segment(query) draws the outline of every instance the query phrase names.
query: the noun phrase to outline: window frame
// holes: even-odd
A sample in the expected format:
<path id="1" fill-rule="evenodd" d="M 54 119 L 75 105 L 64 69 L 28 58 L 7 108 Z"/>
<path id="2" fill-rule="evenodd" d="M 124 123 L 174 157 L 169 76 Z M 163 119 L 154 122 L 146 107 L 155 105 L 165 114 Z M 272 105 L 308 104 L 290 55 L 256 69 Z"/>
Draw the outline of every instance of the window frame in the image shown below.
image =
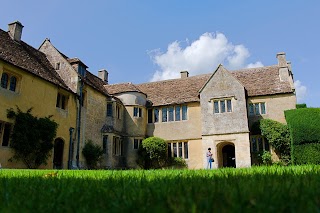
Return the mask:
<path id="1" fill-rule="evenodd" d="M 0 147 L 10 147 L 10 137 L 13 127 L 14 126 L 10 123 L 2 121 L 0 121 Z"/>
<path id="2" fill-rule="evenodd" d="M 216 99 L 212 99 L 213 111 L 212 109 L 213 113 L 214 114 L 231 113 L 233 112 L 233 103 L 232 98 L 220 98 Z"/>
<path id="3" fill-rule="evenodd" d="M 248 105 L 248 115 L 251 116 L 257 116 L 266 115 L 267 113 L 267 106 L 266 102 L 249 102 Z"/>
<path id="4" fill-rule="evenodd" d="M 56 104 L 56 108 L 60 108 L 59 109 L 67 111 L 69 96 L 63 93 L 59 92 L 57 94 Z"/>
<path id="5" fill-rule="evenodd" d="M 266 138 L 264 136 L 260 135 L 250 135 L 250 149 L 251 153 L 258 153 L 264 151 L 270 151 L 270 145 Z"/>
<path id="6" fill-rule="evenodd" d="M 0 88 L 13 92 L 18 93 L 20 81 L 21 78 L 18 75 L 6 70 L 5 70 L 1 73 L 0 84 Z M 6 76 L 5 78 L 3 77 Z"/>
<path id="7" fill-rule="evenodd" d="M 168 156 L 171 157 L 179 157 L 187 160 L 188 158 L 189 160 L 189 145 L 188 141 L 176 141 L 172 142 L 168 142 L 167 144 L 168 152 Z"/>

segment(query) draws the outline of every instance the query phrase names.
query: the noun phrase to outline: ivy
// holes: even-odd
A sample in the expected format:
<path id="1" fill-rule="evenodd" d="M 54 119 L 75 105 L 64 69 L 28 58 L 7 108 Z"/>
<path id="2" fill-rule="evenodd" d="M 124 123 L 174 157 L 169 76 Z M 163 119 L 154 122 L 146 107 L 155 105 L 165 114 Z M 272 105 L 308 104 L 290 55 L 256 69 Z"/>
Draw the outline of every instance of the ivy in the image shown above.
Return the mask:
<path id="1" fill-rule="evenodd" d="M 11 137 L 10 147 L 14 150 L 14 154 L 10 161 L 15 160 L 19 161 L 20 159 L 28 168 L 33 169 L 37 168 L 42 164 L 46 165 L 51 151 L 53 147 L 53 139 L 55 138 L 58 125 L 55 121 L 51 120 L 51 116 L 47 117 L 41 118 L 36 117 L 31 114 L 32 108 L 28 109 L 26 112 L 22 112 L 17 106 L 17 113 L 11 108 L 7 110 L 7 117 L 14 120 L 15 122 L 13 130 Z"/>

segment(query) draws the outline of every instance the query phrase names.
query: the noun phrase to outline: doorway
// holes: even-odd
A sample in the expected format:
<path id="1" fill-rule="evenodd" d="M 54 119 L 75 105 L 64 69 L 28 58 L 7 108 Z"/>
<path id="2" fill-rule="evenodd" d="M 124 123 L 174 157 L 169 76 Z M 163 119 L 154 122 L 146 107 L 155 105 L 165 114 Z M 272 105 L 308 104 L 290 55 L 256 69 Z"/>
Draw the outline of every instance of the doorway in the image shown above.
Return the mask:
<path id="1" fill-rule="evenodd" d="M 234 167 L 235 169 L 236 165 L 235 153 L 235 149 L 234 145 L 232 145 L 228 144 L 230 145 L 225 145 L 222 149 L 222 153 L 223 167 Z"/>
<path id="2" fill-rule="evenodd" d="M 63 155 L 64 145 L 64 141 L 60 138 L 56 138 L 54 142 L 54 149 L 53 164 L 53 168 L 56 169 L 62 169 L 63 167 Z"/>

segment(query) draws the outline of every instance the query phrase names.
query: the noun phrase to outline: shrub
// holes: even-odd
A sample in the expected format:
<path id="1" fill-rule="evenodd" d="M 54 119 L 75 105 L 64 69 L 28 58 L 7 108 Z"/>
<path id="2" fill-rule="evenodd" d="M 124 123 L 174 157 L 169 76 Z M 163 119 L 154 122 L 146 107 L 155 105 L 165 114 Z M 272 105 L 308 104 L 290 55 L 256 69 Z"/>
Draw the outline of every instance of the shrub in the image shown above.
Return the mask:
<path id="1" fill-rule="evenodd" d="M 309 143 L 311 144 L 307 144 L 297 145 L 293 146 L 293 162 L 296 164 L 320 164 L 320 144 L 318 143 Z"/>
<path id="2" fill-rule="evenodd" d="M 168 168 L 175 169 L 180 169 L 187 168 L 187 164 L 185 160 L 185 159 L 178 157 L 169 157 L 168 160 Z"/>
<path id="3" fill-rule="evenodd" d="M 280 156 L 279 155 L 280 159 L 287 158 L 290 156 L 290 133 L 287 125 L 281 123 L 270 119 L 264 119 L 260 121 L 260 124 L 261 134 L 266 137 L 266 138 L 270 144 Z"/>
<path id="4" fill-rule="evenodd" d="M 300 104 L 296 104 L 296 107 L 297 109 L 302 108 L 307 108 L 307 105 L 304 103 Z"/>
<path id="5" fill-rule="evenodd" d="M 99 145 L 95 144 L 90 140 L 88 140 L 85 145 L 82 151 L 83 156 L 85 157 L 88 169 L 95 169 L 97 168 L 97 164 L 98 162 L 101 158 L 103 154 L 103 150 Z"/>
<path id="6" fill-rule="evenodd" d="M 139 149 L 138 154 L 139 155 L 137 163 L 143 168 L 146 169 L 157 168 L 161 168 L 165 166 L 167 159 L 167 144 L 165 140 L 161 138 L 155 137 L 151 137 L 144 139 L 142 142 L 142 147 Z"/>
<path id="7" fill-rule="evenodd" d="M 268 151 L 264 151 L 261 156 L 262 162 L 264 165 L 271 165 L 272 163 L 272 156 L 270 152 Z"/>

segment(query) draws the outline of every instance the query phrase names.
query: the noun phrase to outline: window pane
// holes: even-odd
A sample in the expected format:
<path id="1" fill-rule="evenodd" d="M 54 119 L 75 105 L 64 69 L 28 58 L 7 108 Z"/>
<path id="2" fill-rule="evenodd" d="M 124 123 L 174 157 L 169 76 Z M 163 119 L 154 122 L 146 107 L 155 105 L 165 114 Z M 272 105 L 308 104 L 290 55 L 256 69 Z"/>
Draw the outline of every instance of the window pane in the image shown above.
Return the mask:
<path id="1" fill-rule="evenodd" d="M 168 143 L 168 157 L 172 157 L 171 143 Z"/>
<path id="2" fill-rule="evenodd" d="M 65 109 L 66 99 L 67 98 L 63 95 L 61 95 L 61 108 L 64 109 Z"/>
<path id="3" fill-rule="evenodd" d="M 175 143 L 173 143 L 173 157 L 177 157 L 177 144 Z"/>
<path id="4" fill-rule="evenodd" d="M 267 151 L 270 151 L 270 148 L 268 140 L 267 141 L 265 137 L 264 139 L 264 147 L 265 145 L 264 149 Z"/>
<path id="5" fill-rule="evenodd" d="M 162 108 L 162 122 L 167 122 L 167 108 L 163 107 L 165 108 Z"/>
<path id="6" fill-rule="evenodd" d="M 6 89 L 8 84 L 8 74 L 7 73 L 3 73 L 1 79 L 1 87 Z"/>
<path id="7" fill-rule="evenodd" d="M 175 119 L 176 121 L 180 121 L 181 120 L 180 115 L 180 106 L 176 106 L 175 109 Z"/>
<path id="8" fill-rule="evenodd" d="M 134 149 L 138 149 L 138 143 L 139 143 L 138 139 L 134 139 Z"/>
<path id="9" fill-rule="evenodd" d="M 153 111 L 152 109 L 148 109 L 148 123 L 152 123 L 153 119 L 152 118 L 153 114 L 152 110 Z"/>
<path id="10" fill-rule="evenodd" d="M 174 107 L 172 106 L 168 108 L 169 112 L 169 121 L 174 121 Z"/>
<path id="11" fill-rule="evenodd" d="M 108 136 L 106 135 L 104 135 L 103 138 L 103 153 L 107 153 L 107 140 Z"/>
<path id="12" fill-rule="evenodd" d="M 265 105 L 265 103 L 260 103 L 261 109 L 261 114 L 266 114 Z"/>
<path id="13" fill-rule="evenodd" d="M 10 88 L 9 88 L 11 91 L 15 91 L 16 89 L 16 81 L 17 81 L 16 77 L 12 76 L 10 79 Z"/>
<path id="14" fill-rule="evenodd" d="M 227 112 L 232 112 L 232 109 L 231 100 L 227 100 Z"/>
<path id="15" fill-rule="evenodd" d="M 225 102 L 226 101 L 222 100 L 221 99 L 220 104 L 221 113 L 224 113 L 225 111 Z"/>
<path id="16" fill-rule="evenodd" d="M 260 137 L 259 136 L 258 141 L 259 151 L 263 151 L 263 147 L 262 138 Z"/>
<path id="17" fill-rule="evenodd" d="M 107 105 L 107 116 L 112 116 L 112 105 L 113 104 L 109 103 Z"/>
<path id="18" fill-rule="evenodd" d="M 182 142 L 180 142 L 178 143 L 179 147 L 179 157 L 182 157 Z"/>
<path id="19" fill-rule="evenodd" d="M 156 108 L 154 110 L 154 121 L 155 123 L 159 121 L 159 110 L 160 109 Z"/>
<path id="20" fill-rule="evenodd" d="M 249 105 L 249 115 L 254 115 L 254 106 L 251 102 Z"/>
<path id="21" fill-rule="evenodd" d="M 187 120 L 187 106 L 185 105 L 183 106 L 182 107 L 182 120 Z"/>
<path id="22" fill-rule="evenodd" d="M 134 112 L 133 116 L 136 117 L 138 116 L 138 108 L 136 107 L 134 107 Z"/>
<path id="23" fill-rule="evenodd" d="M 60 94 L 58 92 L 57 96 L 56 107 L 60 108 Z"/>
<path id="24" fill-rule="evenodd" d="M 257 149 L 256 138 L 253 137 L 251 140 L 252 144 L 252 152 L 257 152 L 258 150 Z"/>
<path id="25" fill-rule="evenodd" d="M 8 146 L 9 144 L 10 134 L 11 128 L 11 124 L 6 123 L 4 124 L 4 128 L 3 139 L 2 146 Z"/>
<path id="26" fill-rule="evenodd" d="M 184 158 L 187 159 L 188 159 L 188 142 L 184 142 Z"/>
<path id="27" fill-rule="evenodd" d="M 139 117 L 142 117 L 142 108 L 138 108 L 139 110 Z"/>
<path id="28" fill-rule="evenodd" d="M 214 101 L 214 113 L 219 113 L 219 102 L 218 101 Z"/>
<path id="29" fill-rule="evenodd" d="M 260 115 L 259 103 L 256 103 L 255 106 L 255 113 L 256 115 Z"/>

